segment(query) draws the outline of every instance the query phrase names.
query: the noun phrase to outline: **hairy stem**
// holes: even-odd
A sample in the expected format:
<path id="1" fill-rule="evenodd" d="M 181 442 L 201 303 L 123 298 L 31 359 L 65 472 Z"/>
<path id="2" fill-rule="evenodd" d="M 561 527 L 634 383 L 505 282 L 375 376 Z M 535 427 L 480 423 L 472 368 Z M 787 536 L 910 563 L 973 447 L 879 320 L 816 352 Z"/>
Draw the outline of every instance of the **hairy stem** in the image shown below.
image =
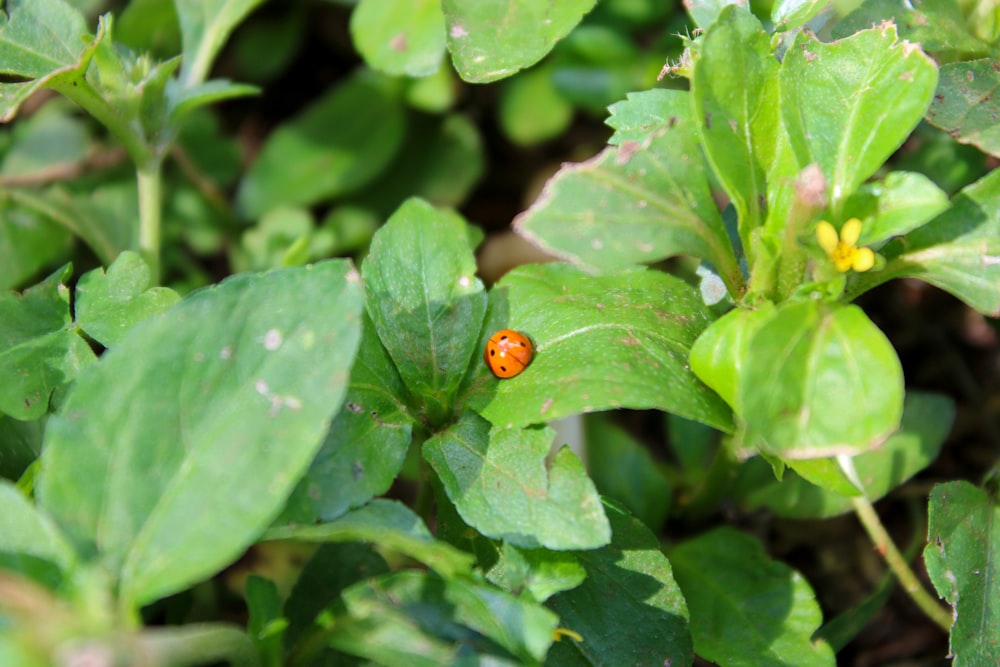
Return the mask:
<path id="1" fill-rule="evenodd" d="M 158 285 L 160 281 L 160 264 L 162 201 L 162 160 L 153 158 L 137 168 L 139 211 L 139 230 L 138 247 L 140 254 L 149 266 L 152 285 Z"/>

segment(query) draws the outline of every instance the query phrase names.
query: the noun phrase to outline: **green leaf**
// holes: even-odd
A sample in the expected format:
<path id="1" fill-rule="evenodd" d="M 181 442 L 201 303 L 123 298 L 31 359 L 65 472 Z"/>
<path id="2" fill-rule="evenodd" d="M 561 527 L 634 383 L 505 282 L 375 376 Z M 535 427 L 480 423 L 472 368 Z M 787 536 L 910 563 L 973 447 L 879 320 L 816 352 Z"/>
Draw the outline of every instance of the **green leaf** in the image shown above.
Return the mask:
<path id="1" fill-rule="evenodd" d="M 766 177 L 774 161 L 781 129 L 778 76 L 779 66 L 771 51 L 770 40 L 757 19 L 744 6 L 731 6 L 726 8 L 705 35 L 696 52 L 691 80 L 691 96 L 695 117 L 703 120 L 700 126 L 702 144 L 708 159 L 736 209 L 742 238 L 749 238 L 748 233 L 762 224 L 767 196 Z"/>
<path id="2" fill-rule="evenodd" d="M 5 480 L 0 480 L 0 553 L 25 556 L 41 559 L 58 566 L 60 570 L 66 571 L 74 564 L 76 557 L 72 548 L 48 516 L 38 509 L 11 483 Z"/>
<path id="3" fill-rule="evenodd" d="M 726 232 L 710 191 L 686 92 L 659 90 L 629 96 L 629 101 L 612 107 L 611 125 L 618 129 L 613 139 L 621 142 L 618 148 L 608 148 L 587 162 L 565 166 L 547 184 L 542 196 L 514 221 L 515 230 L 543 248 L 591 269 L 611 270 L 685 253 L 709 260 L 731 284 L 739 272 Z"/>
<path id="4" fill-rule="evenodd" d="M 0 122 L 8 122 L 15 116 L 21 103 L 37 90 L 58 79 L 82 74 L 86 69 L 92 50 L 103 37 L 102 32 L 89 44 L 81 38 L 87 36 L 88 30 L 83 15 L 64 0 L 7 0 L 4 7 L 6 14 L 0 11 L 0 73 L 26 80 L 22 82 L 0 84 Z"/>
<path id="5" fill-rule="evenodd" d="M 858 245 L 880 244 L 895 236 L 905 234 L 925 224 L 950 206 L 947 195 L 930 179 L 919 173 L 894 171 L 887 174 L 883 181 L 863 184 L 846 202 L 844 218 L 860 218 L 864 224 Z"/>
<path id="6" fill-rule="evenodd" d="M 245 216 L 254 218 L 279 205 L 311 205 L 355 190 L 371 181 L 387 167 L 403 141 L 405 116 L 399 103 L 383 84 L 371 76 L 361 73 L 336 86 L 302 112 L 272 133 L 241 183 L 237 196 L 238 206 Z"/>
<path id="7" fill-rule="evenodd" d="M 69 307 L 69 291 L 65 284 L 71 273 L 71 265 L 66 265 L 38 284 L 20 294 L 0 294 L 0 376 L 5 380 L 0 385 L 0 412 L 21 420 L 37 419 L 48 411 L 50 396 L 54 390 L 64 387 L 75 378 L 82 369 L 94 362 L 95 357 L 88 344 L 73 331 Z"/>
<path id="8" fill-rule="evenodd" d="M 587 469 L 601 495 L 613 498 L 624 505 L 632 514 L 650 528 L 657 530 L 663 525 L 670 507 L 672 492 L 671 484 L 648 450 L 624 430 L 612 424 L 610 420 L 595 416 L 585 422 Z"/>
<path id="9" fill-rule="evenodd" d="M 0 476 L 9 480 L 18 480 L 38 457 L 41 450 L 42 437 L 44 430 L 44 420 L 23 421 L 4 415 L 0 415 Z"/>
<path id="10" fill-rule="evenodd" d="M 951 400 L 941 395 L 907 392 L 899 430 L 888 438 L 880 447 L 852 458 L 866 498 L 873 502 L 883 497 L 926 468 L 936 459 L 954 420 L 955 408 Z M 744 480 L 759 476 L 765 480 L 762 485 L 757 485 L 744 496 L 750 510 L 767 507 L 782 517 L 807 519 L 826 518 L 852 511 L 853 505 L 848 497 L 819 487 L 790 472 L 786 472 L 781 481 L 775 480 L 771 466 L 762 462 L 757 471 L 745 471 Z"/>
<path id="11" fill-rule="evenodd" d="M 824 0 L 780 0 L 772 6 L 771 19 L 775 26 L 775 31 L 785 31 L 794 29 L 807 23 L 827 7 L 828 3 Z"/>
<path id="12" fill-rule="evenodd" d="M 92 148 L 90 134 L 83 119 L 76 116 L 75 111 L 67 102 L 46 105 L 29 117 L 22 119 L 12 127 L 10 148 L 4 153 L 0 173 L 8 177 L 7 182 L 13 184 L 20 177 L 29 177 L 37 172 L 45 173 L 49 169 L 63 169 L 83 162 Z"/>
<path id="13" fill-rule="evenodd" d="M 573 106 L 559 94 L 553 83 L 554 67 L 541 65 L 508 80 L 502 89 L 499 104 L 499 123 L 505 134 L 516 144 L 530 146 L 558 136 L 566 130 L 572 121 L 574 113 Z"/>
<path id="14" fill-rule="evenodd" d="M 730 412 L 722 400 L 699 381 L 688 367 L 689 350 L 712 317 L 695 288 L 672 276 L 653 270 L 637 270 L 606 276 L 591 276 L 563 263 L 520 267 L 509 273 L 493 288 L 489 324 L 484 332 L 486 336 L 505 325 L 528 334 L 536 345 L 533 363 L 519 376 L 498 382 L 491 400 L 480 413 L 498 426 L 511 427 L 555 420 L 573 414 L 621 407 L 661 409 L 709 424 L 725 432 L 732 429 Z"/>
<path id="15" fill-rule="evenodd" d="M 152 285 L 149 268 L 137 253 L 128 251 L 121 254 L 107 270 L 96 269 L 81 276 L 76 288 L 76 315 L 77 325 L 93 338 L 106 347 L 114 346 L 134 325 L 150 316 L 165 310 L 180 299 L 179 295 L 171 289 Z"/>
<path id="16" fill-rule="evenodd" d="M 919 43 L 929 53 L 935 54 L 940 62 L 945 62 L 987 56 L 991 51 L 991 46 L 973 33 L 976 24 L 967 20 L 963 10 L 969 6 L 949 0 L 924 0 L 918 4 L 907 0 L 867 0 L 835 25 L 832 32 L 835 38 L 848 36 L 892 18 L 899 27 L 899 36 L 913 43 Z"/>
<path id="17" fill-rule="evenodd" d="M 893 346 L 859 307 L 803 302 L 785 304 L 758 329 L 749 344 L 739 382 L 739 400 L 746 425 L 746 443 L 751 446 L 761 445 L 766 452 L 787 459 L 806 459 L 859 454 L 876 447 L 898 427 L 903 407 L 903 378 L 901 366 Z"/>
<path id="18" fill-rule="evenodd" d="M 361 0 L 351 14 L 350 29 L 352 38 L 357 49 L 370 67 L 390 74 L 416 77 L 429 76 L 439 69 L 445 49 L 445 23 L 440 0 Z"/>
<path id="19" fill-rule="evenodd" d="M 662 553 L 658 539 L 641 523 L 616 506 L 606 503 L 605 509 L 612 525 L 612 543 L 606 547 L 574 554 L 587 571 L 587 578 L 580 586 L 557 595 L 549 601 L 549 607 L 559 615 L 560 626 L 582 635 L 582 643 L 565 636 L 552 646 L 547 663 L 553 665 L 633 665 L 637 667 L 686 667 L 692 664 L 693 656 L 688 624 L 688 609 L 674 577 L 670 562 Z"/>
<path id="20" fill-rule="evenodd" d="M 923 553 L 928 573 L 940 596 L 954 608 L 954 621 L 951 631 L 950 651 L 955 667 L 994 664 L 1000 662 L 1000 647 L 995 640 L 1000 634 L 1000 580 L 997 557 L 1000 552 L 1000 511 L 994 498 L 963 480 L 937 485 L 931 493 L 929 504 L 928 544 Z"/>
<path id="21" fill-rule="evenodd" d="M 529 0 L 441 0 L 447 27 L 448 45 L 456 70 L 465 82 L 484 83 L 501 79 L 535 63 L 547 54 L 557 41 L 565 37 L 596 4 L 596 0 L 562 0 L 557 3 L 539 3 Z"/>
<path id="22" fill-rule="evenodd" d="M 363 507 L 353 510 L 330 522 L 316 525 L 279 527 L 268 529 L 263 538 L 269 540 L 290 539 L 313 542 L 351 542 L 362 541 L 371 542 L 385 549 L 396 551 L 423 563 L 446 577 L 453 577 L 470 573 L 473 560 L 472 556 L 455 548 L 448 544 L 434 539 L 420 518 L 404 505 L 395 500 L 375 499 Z"/>
<path id="23" fill-rule="evenodd" d="M 72 238 L 66 229 L 40 213 L 15 204 L 6 194 L 0 191 L 0 293 L 20 285 L 45 267 L 53 264 L 68 255 Z"/>
<path id="24" fill-rule="evenodd" d="M 263 0 L 174 0 L 181 29 L 183 66 L 181 78 L 185 87 L 193 86 L 204 81 L 216 56 L 232 32 L 252 10 L 256 8 Z"/>
<path id="25" fill-rule="evenodd" d="M 799 573 L 780 562 L 770 560 L 758 540 L 724 526 L 689 540 L 670 550 L 669 557 L 689 608 L 695 652 L 703 658 L 728 667 L 768 665 L 775 667 L 805 667 L 837 664 L 833 652 L 825 642 L 812 642 L 812 636 L 822 622 L 822 612 L 808 583 Z"/>
<path id="26" fill-rule="evenodd" d="M 214 79 L 200 84 L 181 88 L 177 85 L 167 85 L 169 99 L 166 103 L 169 109 L 169 122 L 174 125 L 180 125 L 188 114 L 197 109 L 221 101 L 258 94 L 260 90 L 256 86 L 245 84 L 236 83 L 223 79 Z"/>
<path id="27" fill-rule="evenodd" d="M 283 617 L 281 597 L 274 582 L 257 575 L 250 575 L 247 579 L 244 594 L 248 610 L 247 632 L 260 654 L 262 663 L 269 667 L 279 667 L 282 663 L 282 638 L 289 621 Z"/>
<path id="28" fill-rule="evenodd" d="M 740 4 L 740 0 L 688 0 L 684 5 L 688 12 L 691 18 L 699 28 L 706 29 L 713 24 L 727 7 Z"/>
<path id="29" fill-rule="evenodd" d="M 996 98 L 1000 92 L 1000 75 L 995 66 L 997 61 L 991 57 L 973 61 L 944 64 L 940 70 L 940 80 L 934 100 L 927 114 L 927 119 L 936 126 L 946 131 L 959 142 L 971 144 L 995 156 L 1000 156 L 1000 127 L 997 123 L 997 118 L 1000 113 L 1000 101 Z"/>
<path id="30" fill-rule="evenodd" d="M 551 642 L 557 619 L 552 612 L 528 600 L 519 599 L 492 587 L 463 580 L 445 580 L 426 572 L 402 571 L 389 574 L 352 586 L 342 595 L 346 613 L 335 619 L 329 632 L 330 643 L 340 650 L 369 659 L 387 667 L 415 667 L 463 664 L 475 656 L 485 663 L 501 665 L 540 665 Z"/>
<path id="31" fill-rule="evenodd" d="M 503 541 L 498 560 L 485 575 L 489 581 L 519 596 L 524 590 L 536 601 L 543 602 L 557 593 L 575 588 L 586 579 L 586 572 L 576 555 L 570 552 L 545 549 L 523 549 Z"/>
<path id="32" fill-rule="evenodd" d="M 933 97 L 937 79 L 937 65 L 914 45 L 898 41 L 895 25 L 887 24 L 826 45 L 800 31 L 783 61 L 780 74 L 783 118 L 800 164 L 818 163 L 827 179 L 831 207 L 835 217 L 839 215 L 846 199 L 896 151 L 923 116 Z"/>
<path id="33" fill-rule="evenodd" d="M 952 200 L 952 207 L 930 222 L 883 249 L 887 264 L 882 271 L 865 278 L 870 282 L 859 284 L 858 293 L 889 279 L 907 276 L 916 277 L 951 293 L 975 309 L 992 316 L 1000 316 L 1000 244 L 1000 171 L 995 170 L 964 190 Z"/>
<path id="34" fill-rule="evenodd" d="M 314 523 L 319 519 L 329 521 L 387 491 L 402 467 L 411 439 L 412 420 L 401 400 L 405 395 L 405 388 L 388 355 L 379 340 L 369 317 L 365 314 L 360 348 L 352 370 L 350 384 L 344 405 L 333 422 L 321 448 L 289 502 L 288 520 L 304 524 Z"/>
<path id="35" fill-rule="evenodd" d="M 437 210 L 422 200 L 412 199 L 404 203 L 375 235 L 362 268 L 368 309 L 380 338 L 406 385 L 422 402 L 429 419 L 436 421 L 446 418 L 454 394 L 476 352 L 477 334 L 481 327 L 487 299 L 481 281 L 475 276 L 476 266 L 465 221 L 455 213 Z"/>
<path id="36" fill-rule="evenodd" d="M 135 327 L 73 386 L 59 415 L 49 420 L 38 487 L 40 504 L 52 513 L 84 554 L 99 557 L 104 567 L 119 578 L 123 604 L 142 605 L 186 587 L 233 561 L 273 519 L 319 447 L 327 425 L 343 399 L 360 332 L 361 291 L 359 278 L 348 262 L 334 261 L 303 268 L 233 277 L 216 287 L 195 293 L 166 312 Z"/>
<path id="37" fill-rule="evenodd" d="M 556 550 L 595 548 L 607 544 L 611 534 L 598 495 L 581 462 L 568 448 L 561 448 L 546 468 L 546 458 L 551 448 L 554 431 L 544 428 L 526 430 L 491 428 L 489 423 L 470 412 L 449 429 L 427 440 L 423 448 L 424 456 L 439 477 L 449 497 L 464 521 L 484 535 L 526 548 L 543 547 Z"/>
<path id="38" fill-rule="evenodd" d="M 706 384 L 722 397 L 732 407 L 740 413 L 739 391 L 748 345 L 757 331 L 775 312 L 774 305 L 765 302 L 755 310 L 736 308 L 714 322 L 700 335 L 691 348 L 690 365 L 693 372 Z"/>

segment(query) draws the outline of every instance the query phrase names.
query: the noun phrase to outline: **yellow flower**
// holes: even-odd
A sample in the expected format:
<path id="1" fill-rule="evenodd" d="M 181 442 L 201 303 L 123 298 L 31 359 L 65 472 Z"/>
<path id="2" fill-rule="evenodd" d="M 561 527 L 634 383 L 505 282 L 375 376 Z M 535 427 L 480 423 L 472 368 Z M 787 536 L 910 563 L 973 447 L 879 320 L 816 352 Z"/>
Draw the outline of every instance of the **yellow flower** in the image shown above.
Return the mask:
<path id="1" fill-rule="evenodd" d="M 875 262 L 875 256 L 873 251 L 866 247 L 858 248 L 856 244 L 861 234 L 862 224 L 858 218 L 851 218 L 844 223 L 839 235 L 833 225 L 826 221 L 821 221 L 817 224 L 816 233 L 818 243 L 834 264 L 838 271 L 845 272 L 851 269 L 858 272 L 865 272 L 872 268 Z"/>

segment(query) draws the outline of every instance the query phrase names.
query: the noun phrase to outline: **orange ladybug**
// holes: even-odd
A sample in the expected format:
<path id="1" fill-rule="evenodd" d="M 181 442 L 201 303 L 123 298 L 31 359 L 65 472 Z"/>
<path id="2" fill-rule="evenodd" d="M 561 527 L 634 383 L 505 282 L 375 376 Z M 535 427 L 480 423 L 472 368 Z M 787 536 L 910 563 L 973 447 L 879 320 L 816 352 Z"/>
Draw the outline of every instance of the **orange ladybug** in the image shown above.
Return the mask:
<path id="1" fill-rule="evenodd" d="M 484 352 L 484 360 L 492 372 L 499 378 L 511 378 L 521 373 L 531 362 L 533 355 L 533 345 L 531 341 L 525 334 L 509 329 L 503 329 L 493 334 L 487 343 Z"/>

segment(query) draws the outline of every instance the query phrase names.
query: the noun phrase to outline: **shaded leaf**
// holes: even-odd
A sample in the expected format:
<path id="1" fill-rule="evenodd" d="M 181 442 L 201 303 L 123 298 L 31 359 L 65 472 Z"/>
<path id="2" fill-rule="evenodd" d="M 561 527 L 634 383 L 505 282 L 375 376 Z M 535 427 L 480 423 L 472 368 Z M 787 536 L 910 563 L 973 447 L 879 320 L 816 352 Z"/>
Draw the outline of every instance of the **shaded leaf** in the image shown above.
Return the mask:
<path id="1" fill-rule="evenodd" d="M 329 420 L 342 402 L 360 333 L 361 283 L 348 262 L 332 261 L 304 268 L 233 277 L 213 288 L 197 292 L 162 315 L 139 324 L 72 386 L 59 415 L 49 420 L 37 492 L 41 505 L 54 515 L 84 555 L 99 557 L 105 568 L 119 577 L 122 604 L 141 605 L 186 587 L 234 560 L 275 516 L 318 448 Z"/>
<path id="2" fill-rule="evenodd" d="M 883 181 L 865 183 L 847 200 L 845 211 L 845 218 L 857 217 L 864 222 L 858 245 L 880 244 L 895 236 L 904 234 L 923 225 L 949 207 L 948 195 L 930 179 L 919 173 L 894 171 L 887 174 Z"/>
<path id="3" fill-rule="evenodd" d="M 198 84 L 204 81 L 213 61 L 235 27 L 239 25 L 248 14 L 264 0 L 174 0 L 181 31 L 184 61 L 181 78 L 186 87 Z"/>
<path id="4" fill-rule="evenodd" d="M 723 401 L 696 378 L 687 365 L 690 347 L 712 319 L 695 288 L 672 276 L 653 270 L 637 270 L 606 276 L 591 276 L 563 263 L 521 267 L 507 274 L 493 290 L 486 335 L 505 325 L 528 334 L 536 345 L 533 363 L 519 376 L 498 382 L 491 400 L 480 413 L 499 427 L 522 426 L 557 419 L 571 414 L 622 407 L 662 409 L 729 431 L 732 417 Z"/>
<path id="5" fill-rule="evenodd" d="M 686 541 L 669 551 L 676 579 L 689 606 L 695 653 L 725 667 L 756 667 L 760 665 L 801 667 L 836 664 L 834 653 L 825 642 L 812 642 L 812 636 L 822 622 L 822 612 L 808 583 L 799 573 L 782 563 L 770 560 L 758 540 L 725 526 Z"/>
<path id="6" fill-rule="evenodd" d="M 833 27 L 833 36 L 837 38 L 849 36 L 860 30 L 869 28 L 891 18 L 898 27 L 900 36 L 914 43 L 920 43 L 927 52 L 934 54 L 943 61 L 981 57 L 990 54 L 990 45 L 975 35 L 963 12 L 964 6 L 951 0 L 924 0 L 918 4 L 907 0 L 867 0 Z"/>
<path id="7" fill-rule="evenodd" d="M 549 428 L 528 430 L 491 428 L 489 423 L 470 412 L 449 429 L 427 440 L 423 448 L 424 456 L 439 477 L 448 495 L 464 521 L 484 535 L 526 548 L 544 547 L 558 550 L 595 548 L 607 544 L 610 536 L 607 520 L 602 511 L 599 497 L 580 460 L 567 448 L 560 449 L 546 468 L 546 459 L 555 433 Z"/>
<path id="8" fill-rule="evenodd" d="M 55 565 L 65 572 L 75 561 L 76 557 L 72 548 L 48 516 L 39 510 L 11 483 L 0 479 L 0 554 L 28 556 L 46 561 Z"/>
<path id="9" fill-rule="evenodd" d="M 418 77 L 432 75 L 440 67 L 445 48 L 445 23 L 440 0 L 360 0 L 351 15 L 350 28 L 354 44 L 369 66 L 389 74 Z"/>
<path id="10" fill-rule="evenodd" d="M 526 591 L 536 601 L 543 602 L 556 593 L 572 589 L 581 584 L 586 578 L 586 572 L 576 555 L 570 552 L 545 549 L 523 549 L 503 541 L 499 554 L 499 558 L 486 574 L 488 580 L 516 595 Z"/>
<path id="11" fill-rule="evenodd" d="M 995 156 L 1000 156 L 1000 125 L 996 122 L 1000 114 L 1000 64 L 993 58 L 984 58 L 978 60 L 944 64 L 940 70 L 940 81 L 933 103 L 927 113 L 928 121 L 947 132 L 958 141 L 974 145 Z"/>

